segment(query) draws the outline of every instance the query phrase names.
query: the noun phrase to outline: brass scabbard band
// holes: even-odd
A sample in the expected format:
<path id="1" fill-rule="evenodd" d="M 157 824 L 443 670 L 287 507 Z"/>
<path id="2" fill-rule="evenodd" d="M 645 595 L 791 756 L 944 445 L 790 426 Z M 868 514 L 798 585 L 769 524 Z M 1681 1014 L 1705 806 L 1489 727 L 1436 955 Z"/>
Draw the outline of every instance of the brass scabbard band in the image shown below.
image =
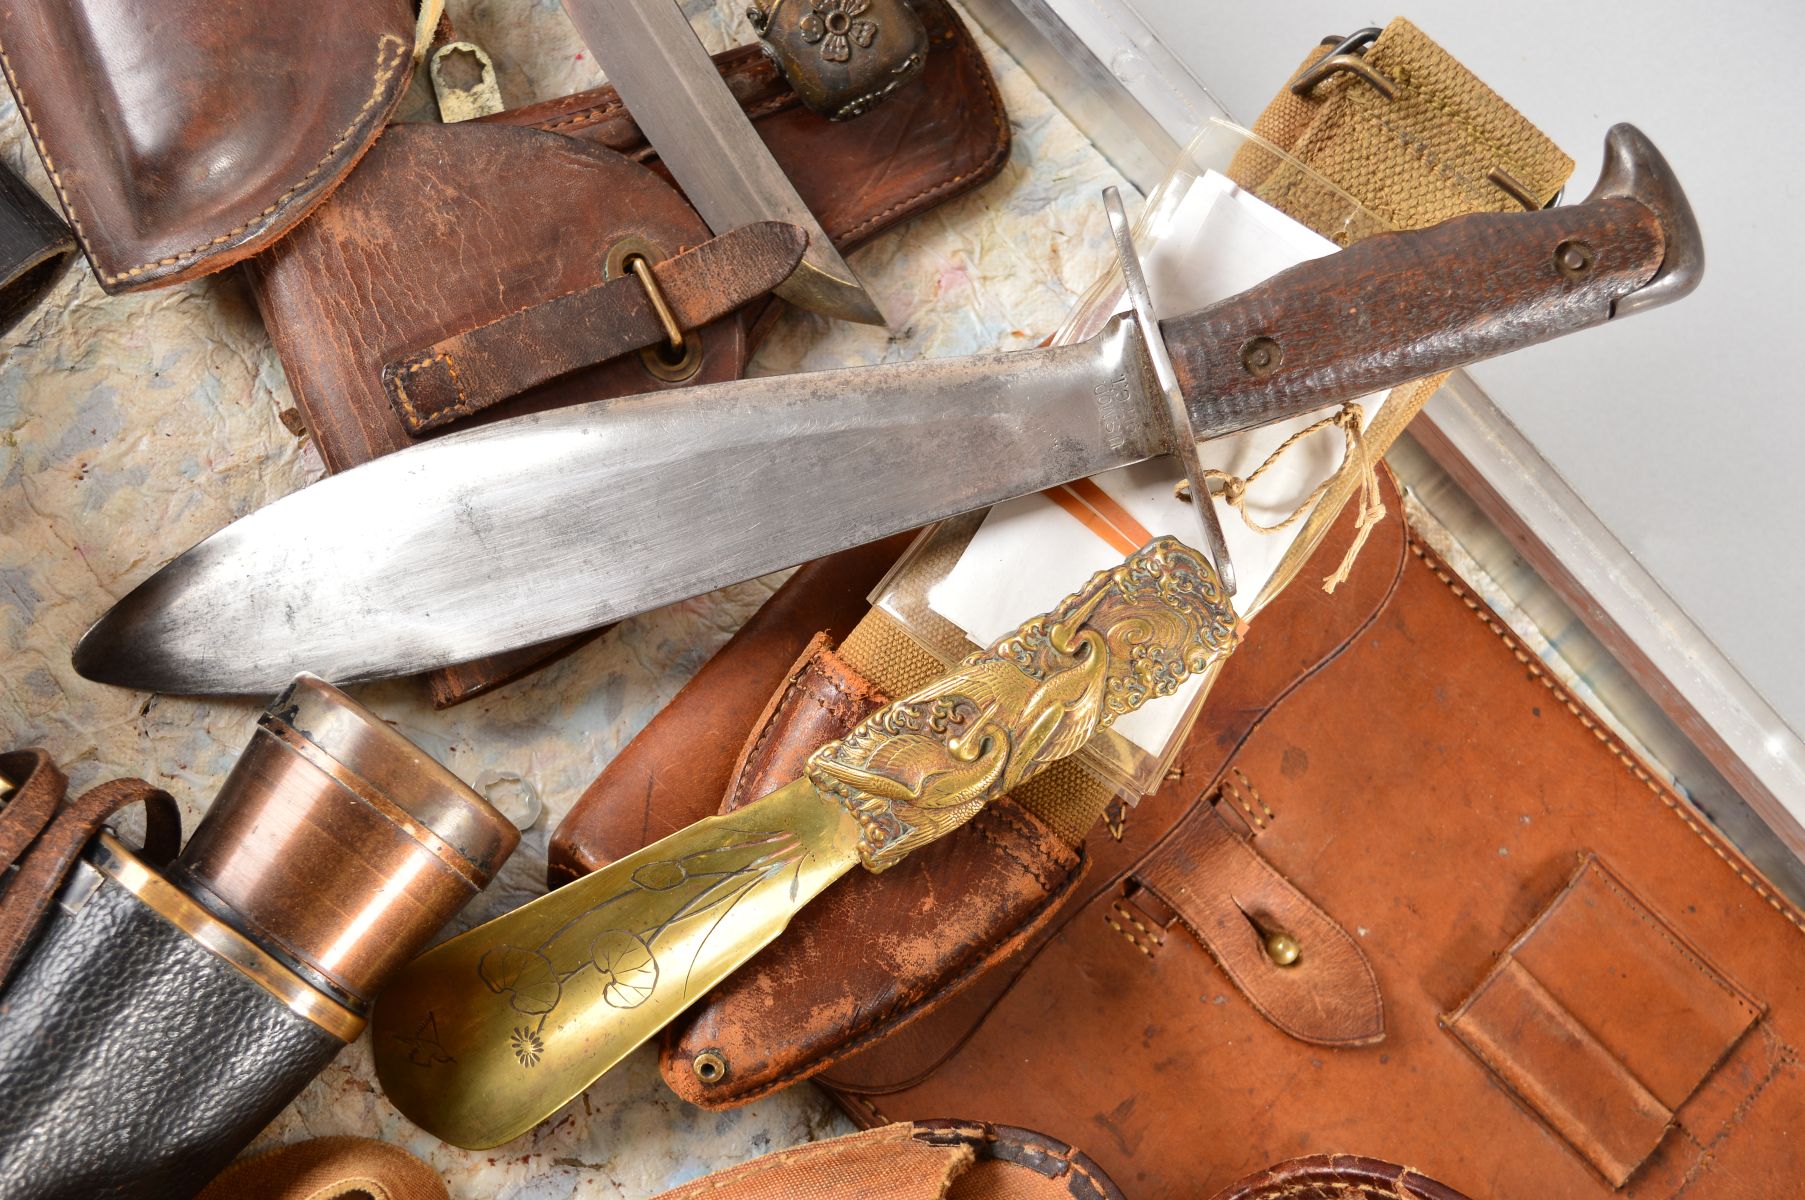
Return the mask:
<path id="1" fill-rule="evenodd" d="M 87 861 L 151 910 L 283 1004 L 289 1010 L 346 1043 L 355 1040 L 365 1026 L 365 1018 L 325 996 L 281 962 L 138 860 L 126 847 L 109 834 L 101 832 L 89 852 Z"/>

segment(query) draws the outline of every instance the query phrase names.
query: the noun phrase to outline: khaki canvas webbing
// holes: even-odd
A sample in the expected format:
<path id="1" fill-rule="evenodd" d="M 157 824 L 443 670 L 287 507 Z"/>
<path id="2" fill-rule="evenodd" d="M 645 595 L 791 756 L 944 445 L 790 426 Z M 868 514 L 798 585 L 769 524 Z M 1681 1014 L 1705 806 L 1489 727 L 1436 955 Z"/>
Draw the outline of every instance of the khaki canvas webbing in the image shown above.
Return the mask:
<path id="1" fill-rule="evenodd" d="M 1333 73 L 1301 96 L 1284 87 L 1253 126 L 1253 132 L 1346 192 L 1378 220 L 1375 228 L 1416 229 L 1475 211 L 1516 211 L 1549 203 L 1561 189 L 1575 164 L 1529 122 L 1412 24 L 1398 17 L 1363 51 L 1366 65 L 1393 83 L 1391 98 L 1355 72 Z M 838 650 L 846 662 L 888 695 L 903 695 L 934 680 L 946 667 L 889 615 L 874 607 Z M 1113 798 L 1112 788 L 1067 759 L 1014 793 L 1017 800 L 1074 845 L 1085 837 Z M 1303 187 L 1298 170 L 1277 156 L 1251 149 L 1238 155 L 1229 170 L 1238 183 L 1323 235 L 1346 242 L 1345 205 L 1331 213 L 1321 186 Z M 1265 593 L 1268 598 L 1293 579 L 1361 482 L 1358 464 L 1345 464 L 1308 517 Z M 1376 462 L 1446 377 L 1438 375 L 1400 388 L 1374 418 L 1365 435 L 1369 455 Z M 1304 60 L 1307 68 L 1330 52 L 1321 45 Z"/>

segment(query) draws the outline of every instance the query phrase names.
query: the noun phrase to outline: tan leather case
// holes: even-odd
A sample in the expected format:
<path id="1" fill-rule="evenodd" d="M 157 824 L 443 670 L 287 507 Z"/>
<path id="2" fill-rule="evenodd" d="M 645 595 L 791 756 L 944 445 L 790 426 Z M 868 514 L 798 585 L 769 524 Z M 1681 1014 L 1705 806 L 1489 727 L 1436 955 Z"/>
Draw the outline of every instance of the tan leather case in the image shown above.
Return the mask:
<path id="1" fill-rule="evenodd" d="M 206 275 L 256 253 L 284 235 L 332 190 L 374 141 L 407 88 L 411 73 L 415 17 L 410 0 L 336 0 L 307 4 L 268 3 L 263 0 L 163 0 L 151 7 L 137 0 L 16 0 L 0 6 L 0 62 L 56 193 L 104 290 L 135 291 Z"/>
<path id="2" fill-rule="evenodd" d="M 1087 1142 L 1098 1159 L 1137 1198 L 1193 1196 L 1283 1154 L 1352 1151 L 1407 1163 L 1474 1195 L 1764 1197 L 1788 1193 L 1805 1173 L 1797 1122 L 1805 1097 L 1796 1047 L 1805 1035 L 1805 918 L 1567 692 L 1431 550 L 1394 516 L 1361 559 L 1357 604 L 1294 587 L 1267 610 L 1225 672 L 1171 783 L 1127 815 L 1120 839 L 1092 836 L 1090 877 L 1037 943 L 892 1039 L 836 1063 L 821 1078 L 865 1124 L 959 1105 Z M 1288 970 L 1259 960 L 1262 931 L 1283 922 L 1182 846 L 1218 825 L 1313 903 L 1364 950 L 1384 1005 L 1383 1041 L 1324 1048 L 1294 1038 L 1242 992 L 1192 933 L 1197 925 L 1240 917 L 1245 962 L 1276 978 Z M 1332 1007 L 1349 1001 L 1349 981 L 1322 976 L 1291 1000 Z M 1300 933 L 1303 972 L 1320 947 Z"/>
<path id="3" fill-rule="evenodd" d="M 956 1105 L 1081 1141 L 1135 1197 L 1195 1196 L 1287 1154 L 1356 1152 L 1407 1163 L 1473 1195 L 1758 1197 L 1784 1193 L 1805 1167 L 1793 1127 L 1805 1097 L 1795 1046 L 1805 1034 L 1805 919 L 1688 806 L 1599 724 L 1404 523 L 1387 479 L 1387 518 L 1337 595 L 1293 587 L 1262 614 L 1221 678 L 1169 784 L 1089 838 L 1083 869 L 1060 877 L 983 837 L 929 848 L 943 860 L 912 881 L 895 872 L 830 892 L 671 1033 L 663 1068 L 680 1094 L 710 1105 L 737 1103 L 812 1074 L 864 1124 L 907 1119 Z M 1015 930 L 1003 943 L 972 948 L 949 986 L 922 993 L 888 914 L 899 910 L 943 951 L 971 921 Z M 731 1064 L 719 1085 L 701 1086 L 688 1064 L 705 1047 Z M 1296 937 L 1300 960 L 1280 968 L 1265 946 L 1273 932 Z M 1340 558 L 1347 513 L 1306 573 Z M 1022 905 L 1012 925 L 989 909 L 1004 901 Z M 872 938 L 844 937 L 863 914 Z M 1013 866 L 1011 887 L 982 875 Z M 823 654 L 814 644 L 792 682 Z"/>
<path id="4" fill-rule="evenodd" d="M 534 411 L 665 387 L 634 354 L 586 368 L 416 438 L 382 386 L 383 367 L 457 333 L 602 281 L 609 247 L 633 237 L 668 253 L 706 241 L 710 232 L 669 180 L 611 88 L 602 89 L 457 125 L 397 125 L 310 220 L 252 264 L 255 293 L 299 407 L 329 469 L 336 472 L 443 432 Z M 1007 158 L 1011 136 L 1002 104 L 980 52 L 944 0 L 922 0 L 920 7 L 934 45 L 924 75 L 854 122 L 831 122 L 803 108 L 756 46 L 717 55 L 715 61 L 772 152 L 836 244 L 845 250 L 994 176 Z M 754 304 L 701 330 L 701 364 L 683 386 L 736 377 L 778 304 Z M 576 643 L 565 639 L 432 675 L 435 701 L 454 703 L 518 677 Z"/>

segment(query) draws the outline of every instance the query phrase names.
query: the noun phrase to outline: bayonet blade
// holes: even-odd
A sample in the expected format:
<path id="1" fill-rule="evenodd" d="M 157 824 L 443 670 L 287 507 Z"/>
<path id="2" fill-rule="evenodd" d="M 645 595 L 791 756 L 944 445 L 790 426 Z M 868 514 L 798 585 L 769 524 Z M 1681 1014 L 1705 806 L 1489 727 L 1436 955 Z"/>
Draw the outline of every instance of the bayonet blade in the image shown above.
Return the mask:
<path id="1" fill-rule="evenodd" d="M 563 0 L 566 11 L 631 114 L 700 215 L 716 234 L 760 220 L 780 220 L 799 226 L 809 234 L 808 249 L 796 271 L 774 292 L 794 304 L 831 317 L 881 326 L 887 323 L 868 291 L 809 210 L 736 101 L 675 0 Z"/>
<path id="2" fill-rule="evenodd" d="M 77 671 L 101 682 L 182 694 L 274 692 L 303 669 L 341 683 L 413 673 L 567 635 L 932 521 L 1165 452 L 1145 380 L 1145 353 L 1132 323 L 1118 317 L 1094 338 L 1075 346 L 746 380 L 594 402 L 445 436 L 332 476 L 250 514 L 196 545 L 128 594 L 83 637 L 74 654 Z"/>

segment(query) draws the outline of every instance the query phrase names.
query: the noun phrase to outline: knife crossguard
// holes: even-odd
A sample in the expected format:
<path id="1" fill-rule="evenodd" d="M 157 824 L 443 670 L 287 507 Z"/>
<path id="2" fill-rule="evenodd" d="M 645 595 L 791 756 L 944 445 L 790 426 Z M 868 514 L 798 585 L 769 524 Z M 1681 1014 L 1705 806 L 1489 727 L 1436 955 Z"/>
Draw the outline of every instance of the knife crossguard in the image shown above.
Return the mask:
<path id="1" fill-rule="evenodd" d="M 825 744 L 809 757 L 805 774 L 820 792 L 838 800 L 860 823 L 860 859 L 873 873 L 888 869 L 916 849 L 964 824 L 982 808 L 1055 761 L 1078 751 L 1094 734 L 1151 699 L 1172 694 L 1186 679 L 1227 655 L 1238 642 L 1238 619 L 1214 570 L 1202 555 L 1174 539 L 1162 536 L 1118 566 L 1098 573 L 1056 608 L 960 663 L 950 674 L 911 696 L 890 703 L 838 741 Z"/>

